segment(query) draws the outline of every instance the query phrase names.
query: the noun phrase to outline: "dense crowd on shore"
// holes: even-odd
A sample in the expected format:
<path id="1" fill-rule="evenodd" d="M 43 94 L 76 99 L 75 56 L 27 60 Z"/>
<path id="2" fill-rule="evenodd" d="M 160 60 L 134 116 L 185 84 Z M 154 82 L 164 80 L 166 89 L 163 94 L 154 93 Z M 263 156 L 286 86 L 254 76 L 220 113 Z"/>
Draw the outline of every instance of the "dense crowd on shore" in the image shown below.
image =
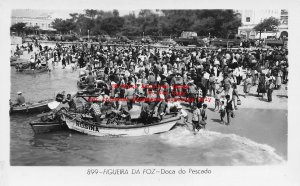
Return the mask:
<path id="1" fill-rule="evenodd" d="M 244 94 L 246 98 L 252 87 L 257 85 L 257 94 L 263 96 L 267 93 L 267 100 L 271 103 L 273 90 L 280 89 L 282 84 L 288 82 L 288 50 L 283 48 L 250 50 L 243 48 L 233 50 L 231 49 L 216 49 L 196 48 L 190 49 L 180 48 L 155 48 L 148 46 L 108 46 L 85 44 L 64 45 L 57 43 L 54 47 L 42 46 L 37 43 L 36 46 L 38 49 L 31 58 L 30 62 L 32 67 L 42 64 L 55 67 L 60 61 L 64 69 L 69 64 L 74 71 L 80 68 L 85 71 L 80 74 L 80 80 L 87 85 L 87 89 L 95 87 L 100 88 L 103 97 L 113 99 L 119 98 L 120 99 L 125 98 L 127 103 L 122 105 L 121 101 L 113 101 L 113 106 L 120 110 L 125 106 L 130 110 L 137 98 L 152 98 L 152 101 L 144 99 L 141 104 L 142 113 L 147 117 L 157 112 L 158 116 L 163 116 L 166 111 L 168 104 L 172 104 L 170 100 L 176 98 L 187 98 L 186 101 L 192 108 L 192 121 L 195 127 L 205 125 L 207 117 L 205 110 L 207 106 L 204 100 L 209 96 L 215 98 L 215 111 L 220 111 L 221 121 L 227 113 L 227 124 L 231 123 L 229 118 L 234 116 L 233 111 L 237 109 L 241 93 L 238 92 L 237 86 L 243 86 Z M 93 101 L 94 115 L 99 115 L 102 100 Z M 33 51 L 29 44 L 27 48 L 28 52 Z M 177 106 L 180 111 L 185 113 L 181 106 Z"/>

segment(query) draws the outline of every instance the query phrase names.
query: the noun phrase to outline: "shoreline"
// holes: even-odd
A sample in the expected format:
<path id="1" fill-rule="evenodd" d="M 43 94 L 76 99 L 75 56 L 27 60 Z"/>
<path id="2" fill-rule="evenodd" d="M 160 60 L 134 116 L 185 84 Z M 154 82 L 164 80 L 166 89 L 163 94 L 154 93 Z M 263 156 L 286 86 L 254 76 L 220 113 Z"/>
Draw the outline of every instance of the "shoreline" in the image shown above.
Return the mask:
<path id="1" fill-rule="evenodd" d="M 239 136 L 244 137 L 253 141 L 260 144 L 267 145 L 275 149 L 275 152 L 284 159 L 287 160 L 288 155 L 287 151 L 288 125 L 287 119 L 288 115 L 288 110 L 282 109 L 251 108 L 241 108 L 235 112 L 235 118 L 231 118 L 231 122 L 230 125 L 221 124 L 220 116 L 217 110 L 215 113 L 210 107 L 207 111 L 208 118 L 207 121 L 206 130 L 226 134 L 234 134 Z M 189 122 L 191 119 L 191 113 L 189 109 L 187 109 L 189 116 Z M 193 127 L 189 126 L 190 130 Z M 226 116 L 224 119 L 226 120 Z"/>

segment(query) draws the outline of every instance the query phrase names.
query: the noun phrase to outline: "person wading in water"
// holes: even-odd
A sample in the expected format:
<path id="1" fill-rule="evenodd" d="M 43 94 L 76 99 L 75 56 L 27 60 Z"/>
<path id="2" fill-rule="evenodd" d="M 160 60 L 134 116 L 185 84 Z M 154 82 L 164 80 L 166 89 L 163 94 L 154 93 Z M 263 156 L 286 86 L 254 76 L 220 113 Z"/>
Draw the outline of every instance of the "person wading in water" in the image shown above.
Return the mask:
<path id="1" fill-rule="evenodd" d="M 226 109 L 227 119 L 227 125 L 230 125 L 230 122 L 231 118 L 230 120 L 231 116 L 233 119 L 234 115 L 233 110 L 232 100 L 230 99 L 230 95 L 226 95 L 225 97 L 227 101 L 226 102 L 225 111 Z"/>

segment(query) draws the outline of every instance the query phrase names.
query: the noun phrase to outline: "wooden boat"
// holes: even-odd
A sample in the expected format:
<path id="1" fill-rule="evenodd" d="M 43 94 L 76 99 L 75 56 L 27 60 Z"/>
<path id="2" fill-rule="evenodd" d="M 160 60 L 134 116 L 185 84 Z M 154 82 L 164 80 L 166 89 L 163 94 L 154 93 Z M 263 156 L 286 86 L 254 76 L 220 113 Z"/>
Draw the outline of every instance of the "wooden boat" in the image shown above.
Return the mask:
<path id="1" fill-rule="evenodd" d="M 77 114 L 63 113 L 64 119 L 69 129 L 74 130 L 81 133 L 97 136 L 139 136 L 156 134 L 165 132 L 171 130 L 181 118 L 179 115 L 175 116 L 174 115 L 170 115 L 162 120 L 148 124 L 141 124 L 127 125 L 121 124 L 117 125 L 113 124 L 107 124 L 107 120 L 103 120 L 102 122 L 96 123 L 82 118 L 82 114 Z"/>
<path id="2" fill-rule="evenodd" d="M 58 131 L 64 130 L 68 130 L 68 128 L 65 122 L 66 121 L 62 119 L 62 110 L 65 110 L 65 108 L 61 108 L 61 109 L 54 113 L 52 111 L 45 113 L 40 114 L 37 116 L 41 118 L 40 119 L 33 121 L 32 121 L 29 123 L 35 133 L 44 133 Z"/>
<path id="3" fill-rule="evenodd" d="M 47 67 L 43 67 L 34 69 L 28 68 L 24 69 L 16 68 L 18 70 L 16 71 L 24 74 L 32 74 L 45 72 L 49 71 L 49 68 Z"/>
<path id="4" fill-rule="evenodd" d="M 11 57 L 11 66 L 16 66 L 14 67 L 19 68 L 20 66 L 21 65 L 27 67 L 29 67 L 29 63 L 30 63 L 28 59 L 22 58 L 16 56 L 14 57 L 15 58 Z M 12 60 L 15 59 L 17 60 Z"/>
<path id="5" fill-rule="evenodd" d="M 50 111 L 50 107 L 49 109 L 48 104 L 49 103 L 55 100 L 52 99 L 47 99 L 49 100 L 43 100 L 36 103 L 26 103 L 25 106 L 12 106 L 10 109 L 10 114 L 19 113 L 27 114 L 27 113 L 31 114 L 32 113 L 39 113 L 46 112 Z"/>
<path id="6" fill-rule="evenodd" d="M 57 131 L 64 130 L 68 130 L 68 128 L 65 122 L 52 121 L 48 121 L 44 122 L 40 120 L 36 120 L 29 123 L 35 133 L 44 133 Z"/>

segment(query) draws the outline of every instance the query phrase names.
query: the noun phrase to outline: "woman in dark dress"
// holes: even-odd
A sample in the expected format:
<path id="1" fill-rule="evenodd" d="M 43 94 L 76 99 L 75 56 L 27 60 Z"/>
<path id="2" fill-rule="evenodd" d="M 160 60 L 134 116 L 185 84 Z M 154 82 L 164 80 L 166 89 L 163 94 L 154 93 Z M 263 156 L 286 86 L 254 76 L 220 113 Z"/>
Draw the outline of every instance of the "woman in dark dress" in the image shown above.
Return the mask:
<path id="1" fill-rule="evenodd" d="M 262 94 L 262 98 L 263 98 L 266 92 L 266 80 L 265 75 L 263 72 L 259 78 L 259 82 L 257 91 L 258 95 L 258 97 L 261 92 Z"/>

